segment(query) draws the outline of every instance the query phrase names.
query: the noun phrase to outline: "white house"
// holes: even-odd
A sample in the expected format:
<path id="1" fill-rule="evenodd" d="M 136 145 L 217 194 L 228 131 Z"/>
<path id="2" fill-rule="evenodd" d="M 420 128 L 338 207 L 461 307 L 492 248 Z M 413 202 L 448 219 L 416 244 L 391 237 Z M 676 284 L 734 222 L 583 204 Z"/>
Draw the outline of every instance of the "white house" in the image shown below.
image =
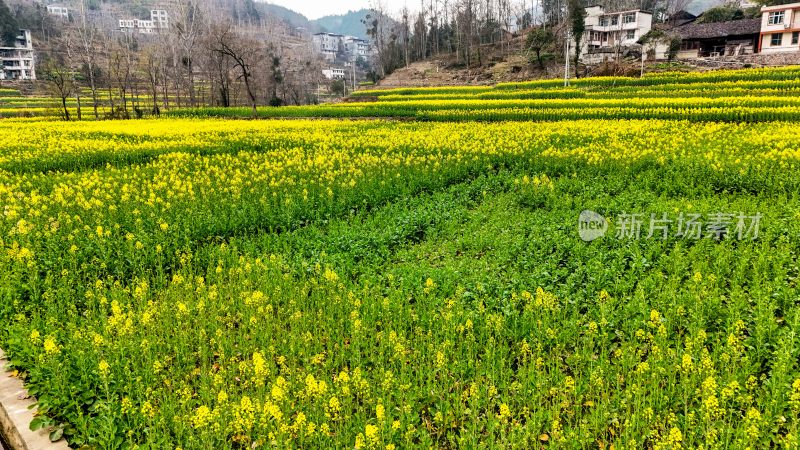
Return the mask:
<path id="1" fill-rule="evenodd" d="M 154 24 L 156 28 L 161 29 L 165 29 L 169 28 L 169 18 L 168 14 L 166 10 L 151 10 L 151 20 Z"/>
<path id="2" fill-rule="evenodd" d="M 133 22 L 135 22 L 135 26 L 139 31 L 139 33 L 146 34 L 152 34 L 156 32 L 156 26 L 153 20 L 143 20 L 137 19 Z"/>
<path id="3" fill-rule="evenodd" d="M 36 80 L 35 63 L 35 55 L 32 43 L 31 34 L 29 30 L 20 30 L 19 34 L 16 38 L 13 47 L 0 47 L 0 80 Z"/>
<path id="4" fill-rule="evenodd" d="M 328 79 L 345 79 L 346 75 L 345 74 L 345 69 L 339 68 L 330 67 L 330 68 L 322 70 L 323 75 Z"/>
<path id="5" fill-rule="evenodd" d="M 60 19 L 69 20 L 69 8 L 57 4 L 47 5 L 47 10 L 49 15 L 57 17 Z"/>
<path id="6" fill-rule="evenodd" d="M 596 5 L 587 7 L 585 21 L 586 28 L 581 51 L 584 57 L 592 55 L 614 54 L 624 49 L 635 45 L 640 38 L 652 29 L 652 13 L 641 10 L 630 10 L 615 12 L 606 12 L 602 6 Z"/>
<path id="7" fill-rule="evenodd" d="M 153 34 L 163 29 L 167 29 L 169 25 L 169 20 L 167 12 L 164 10 L 151 10 L 151 20 L 139 19 L 122 19 L 118 20 L 119 29 L 124 32 L 137 32 L 141 34 Z"/>
<path id="8" fill-rule="evenodd" d="M 759 44 L 760 52 L 767 54 L 771 53 L 790 52 L 800 51 L 800 3 L 792 3 L 788 4 L 762 7 L 761 30 L 759 40 Z"/>
<path id="9" fill-rule="evenodd" d="M 124 32 L 131 32 L 135 31 L 135 23 L 138 21 L 134 19 L 119 19 L 118 21 L 119 29 Z"/>

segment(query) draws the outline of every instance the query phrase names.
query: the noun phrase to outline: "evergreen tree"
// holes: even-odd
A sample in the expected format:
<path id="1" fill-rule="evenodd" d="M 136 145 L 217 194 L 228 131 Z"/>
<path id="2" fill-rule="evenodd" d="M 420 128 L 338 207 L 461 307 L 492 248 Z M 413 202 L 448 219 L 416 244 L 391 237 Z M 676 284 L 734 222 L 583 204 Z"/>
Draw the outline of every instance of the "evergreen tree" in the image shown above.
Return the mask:
<path id="1" fill-rule="evenodd" d="M 18 24 L 15 18 L 6 4 L 4 0 L 0 0 L 0 43 L 6 46 L 13 46 L 19 30 Z"/>
<path id="2" fill-rule="evenodd" d="M 580 60 L 581 44 L 585 29 L 585 5 L 583 0 L 569 0 L 568 5 L 568 16 L 572 34 L 575 44 L 574 69 L 576 78 L 579 77 L 578 65 Z"/>

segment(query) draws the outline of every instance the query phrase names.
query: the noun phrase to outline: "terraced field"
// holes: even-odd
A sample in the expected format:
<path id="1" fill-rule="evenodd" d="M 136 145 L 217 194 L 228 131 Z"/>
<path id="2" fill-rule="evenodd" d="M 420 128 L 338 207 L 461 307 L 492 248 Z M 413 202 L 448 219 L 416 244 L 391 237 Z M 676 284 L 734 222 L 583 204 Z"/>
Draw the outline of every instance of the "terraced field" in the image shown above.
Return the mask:
<path id="1" fill-rule="evenodd" d="M 794 122 L 800 120 L 797 91 L 800 80 L 800 66 L 778 69 L 756 69 L 745 71 L 721 71 L 701 73 L 653 73 L 641 78 L 607 77 L 572 80 L 570 87 L 564 88 L 562 80 L 543 80 L 520 83 L 508 83 L 495 86 L 418 88 L 358 91 L 353 96 L 364 101 L 309 107 L 264 108 L 257 111 L 260 117 L 394 118 L 425 121 L 554 121 L 613 118 L 618 119 L 654 119 L 739 122 L 784 121 Z M 196 110 L 172 110 L 170 115 L 184 117 L 248 117 L 253 113 L 247 108 L 207 108 Z"/>
<path id="2" fill-rule="evenodd" d="M 796 124 L 800 68 L 581 80 L 570 89 L 548 81 L 483 88 L 446 88 L 364 92 L 369 102 L 313 107 L 261 109 L 259 115 L 289 120 L 232 120 L 247 110 L 179 110 L 160 120 L 77 122 L 8 119 L 0 121 L 0 344 L 40 405 L 33 428 L 45 427 L 77 448 L 534 448 L 798 448 L 800 444 L 800 295 L 798 291 L 800 232 L 800 130 Z M 360 117 L 365 120 L 318 120 L 327 117 Z"/>
<path id="3" fill-rule="evenodd" d="M 12 88 L 0 88 L 0 119 L 7 118 L 25 118 L 56 119 L 61 118 L 63 112 L 61 99 L 56 97 L 50 97 L 41 92 L 36 95 L 22 95 L 19 90 Z M 122 108 L 123 103 L 119 91 L 115 89 L 103 89 L 98 91 L 98 118 L 105 118 L 111 114 L 113 108 Z M 146 95 L 131 95 L 129 92 L 126 96 L 126 106 L 131 117 L 137 117 L 137 112 L 143 116 L 151 115 L 152 108 L 152 96 Z M 94 120 L 94 111 L 91 90 L 83 87 L 80 92 L 80 101 L 82 120 Z M 78 118 L 78 100 L 74 92 L 65 101 L 72 121 Z M 164 108 L 164 102 L 173 107 L 181 103 L 172 94 L 165 97 L 160 95 L 158 99 L 159 108 Z M 47 84 L 39 84 L 40 89 L 46 92 Z"/>

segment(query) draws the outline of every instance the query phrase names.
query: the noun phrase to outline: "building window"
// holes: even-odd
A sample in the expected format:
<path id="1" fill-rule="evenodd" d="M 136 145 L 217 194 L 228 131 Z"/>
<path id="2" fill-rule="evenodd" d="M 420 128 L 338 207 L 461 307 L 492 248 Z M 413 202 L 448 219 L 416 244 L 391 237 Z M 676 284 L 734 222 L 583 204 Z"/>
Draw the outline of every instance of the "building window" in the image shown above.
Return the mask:
<path id="1" fill-rule="evenodd" d="M 623 17 L 623 23 L 626 24 L 635 22 L 635 14 L 625 14 Z"/>
<path id="2" fill-rule="evenodd" d="M 627 40 L 631 40 L 635 39 L 635 30 L 628 30 L 626 34 L 626 38 Z"/>
<path id="3" fill-rule="evenodd" d="M 770 12 L 768 17 L 768 21 L 769 25 L 773 25 L 782 24 L 784 21 L 784 17 L 785 13 L 784 11 L 780 11 L 778 12 Z"/>
<path id="4" fill-rule="evenodd" d="M 614 26 L 618 25 L 618 21 L 619 17 L 617 16 L 613 16 L 611 19 L 611 25 Z"/>
<path id="5" fill-rule="evenodd" d="M 771 46 L 781 46 L 782 44 L 782 40 L 783 34 L 781 33 L 771 34 Z"/>
<path id="6" fill-rule="evenodd" d="M 602 17 L 600 20 L 600 26 L 604 26 L 602 27 L 608 26 L 608 18 L 606 17 Z"/>
<path id="7" fill-rule="evenodd" d="M 699 42 L 697 41 L 682 41 L 681 46 L 681 50 L 695 50 L 699 49 Z"/>
<path id="8" fill-rule="evenodd" d="M 798 44 L 800 41 L 800 32 L 793 32 L 792 35 L 792 45 L 798 45 Z"/>

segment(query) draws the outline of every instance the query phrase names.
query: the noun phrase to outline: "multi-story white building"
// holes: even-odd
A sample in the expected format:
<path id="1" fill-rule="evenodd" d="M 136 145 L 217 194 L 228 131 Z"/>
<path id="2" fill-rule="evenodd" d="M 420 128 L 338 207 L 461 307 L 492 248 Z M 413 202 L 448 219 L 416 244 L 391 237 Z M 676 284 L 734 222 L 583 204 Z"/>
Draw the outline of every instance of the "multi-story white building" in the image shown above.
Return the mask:
<path id="1" fill-rule="evenodd" d="M 49 15 L 57 17 L 61 19 L 68 20 L 69 18 L 69 9 L 61 5 L 56 4 L 52 4 L 47 6 L 47 10 Z"/>
<path id="2" fill-rule="evenodd" d="M 156 32 L 156 27 L 155 23 L 151 20 L 136 20 L 135 24 L 140 33 L 145 34 L 152 34 Z"/>
<path id="3" fill-rule="evenodd" d="M 793 3 L 784 5 L 766 6 L 761 8 L 762 15 L 759 42 L 759 52 L 766 53 L 795 52 L 800 50 L 800 3 Z"/>
<path id="4" fill-rule="evenodd" d="M 31 38 L 31 34 L 29 30 L 21 30 L 15 41 L 13 47 L 0 47 L 0 80 L 36 80 L 35 63 L 35 55 Z"/>
<path id="5" fill-rule="evenodd" d="M 166 10 L 151 10 L 151 20 L 155 25 L 156 28 L 161 29 L 165 29 L 169 28 L 169 18 L 168 14 Z"/>
<path id="6" fill-rule="evenodd" d="M 344 39 L 345 48 L 348 53 L 352 58 L 352 59 L 356 59 L 360 57 L 367 58 L 369 54 L 370 46 L 369 41 L 359 38 L 352 36 L 346 36 Z"/>
<path id="7" fill-rule="evenodd" d="M 345 69 L 341 68 L 336 68 L 332 67 L 330 68 L 322 70 L 323 76 L 328 79 L 345 79 L 346 75 L 345 73 Z"/>
<path id="8" fill-rule="evenodd" d="M 332 62 L 338 57 L 347 61 L 354 61 L 360 57 L 366 58 L 369 56 L 371 47 L 369 41 L 361 38 L 331 33 L 316 33 L 312 37 L 315 50 L 323 56 L 328 62 Z"/>
<path id="9" fill-rule="evenodd" d="M 164 10 L 151 10 L 151 20 L 137 19 L 122 19 L 118 20 L 119 29 L 124 32 L 137 32 L 141 34 L 153 34 L 163 29 L 167 29 L 169 25 L 169 20 L 167 12 Z"/>
<path id="10" fill-rule="evenodd" d="M 590 6 L 585 9 L 586 13 L 585 22 L 586 28 L 581 51 L 583 55 L 609 53 L 614 53 L 624 48 L 633 46 L 640 38 L 652 29 L 652 13 L 641 10 L 631 10 L 616 12 L 606 12 L 602 6 Z"/>
<path id="11" fill-rule="evenodd" d="M 321 54 L 326 60 L 331 61 L 335 60 L 337 53 L 339 52 L 340 44 L 344 45 L 344 36 L 342 35 L 331 33 L 317 33 L 312 36 L 313 43 L 316 51 Z"/>

